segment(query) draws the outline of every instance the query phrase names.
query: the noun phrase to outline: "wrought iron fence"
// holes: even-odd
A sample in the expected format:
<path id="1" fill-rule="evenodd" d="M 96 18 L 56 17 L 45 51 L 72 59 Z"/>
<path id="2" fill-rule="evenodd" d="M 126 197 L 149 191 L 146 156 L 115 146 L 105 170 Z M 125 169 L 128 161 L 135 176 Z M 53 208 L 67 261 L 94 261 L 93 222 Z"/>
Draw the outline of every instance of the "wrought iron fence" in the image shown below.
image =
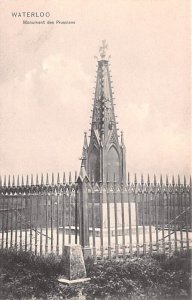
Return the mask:
<path id="1" fill-rule="evenodd" d="M 77 230 L 77 222 L 78 218 L 77 211 L 77 184 L 71 181 L 71 174 L 67 183 L 64 175 L 62 184 L 58 176 L 56 184 L 54 181 L 54 177 L 52 174 L 52 180 L 50 184 L 47 176 L 45 185 L 42 176 L 40 184 L 37 176 L 35 185 L 33 182 L 33 177 L 32 175 L 30 184 L 27 176 L 25 185 L 22 177 L 21 185 L 18 178 L 16 186 L 15 184 L 14 176 L 12 184 L 10 184 L 10 177 L 7 184 L 5 177 L 4 184 L 0 186 L 0 232 L 1 248 L 7 247 L 6 248 L 12 247 L 26 250 L 30 250 L 41 254 L 51 252 L 55 252 L 58 254 L 62 252 L 62 248 L 65 243 L 78 243 Z"/>
<path id="2" fill-rule="evenodd" d="M 8 182 L 4 178 L 4 183 L 0 182 L 0 242 L 2 248 L 13 248 L 34 251 L 35 254 L 45 254 L 51 252 L 62 254 L 64 244 L 80 243 L 85 253 L 89 253 L 95 258 L 129 256 L 155 251 L 162 252 L 191 248 L 192 236 L 191 211 L 191 181 L 187 184 L 186 179 L 181 183 L 179 176 L 176 183 L 173 177 L 171 184 L 166 177 L 165 184 L 161 177 L 158 183 L 155 176 L 152 183 L 149 178 L 145 183 L 142 176 L 139 183 L 135 175 L 134 183 L 130 183 L 129 177 L 126 185 L 120 184 L 116 182 L 96 183 L 80 176 L 72 181 L 70 173 L 67 183 L 64 175 L 61 183 L 58 175 L 56 183 L 52 174 L 51 184 L 47 175 L 45 184 L 42 175 L 40 184 L 37 176 L 35 184 L 31 175 L 30 184 L 28 175 L 24 183 L 23 177 L 20 184 L 18 177 L 16 185 L 14 177 L 11 184 L 9 176 Z"/>

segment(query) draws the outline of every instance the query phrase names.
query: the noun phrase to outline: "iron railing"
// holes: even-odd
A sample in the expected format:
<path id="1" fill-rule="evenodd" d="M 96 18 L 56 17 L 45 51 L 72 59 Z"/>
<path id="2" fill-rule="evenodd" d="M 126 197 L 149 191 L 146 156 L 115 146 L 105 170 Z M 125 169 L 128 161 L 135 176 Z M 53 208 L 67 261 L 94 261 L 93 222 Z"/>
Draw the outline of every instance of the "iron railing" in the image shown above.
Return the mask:
<path id="1" fill-rule="evenodd" d="M 167 177 L 164 184 L 161 176 L 159 183 L 155 176 L 152 183 L 149 178 L 144 183 L 143 176 L 138 183 L 136 176 L 132 184 L 129 179 L 126 185 L 120 184 L 115 181 L 106 183 L 90 181 L 87 177 L 75 176 L 75 180 L 72 181 L 70 173 L 67 183 L 64 176 L 61 184 L 59 175 L 55 184 L 53 174 L 50 184 L 48 176 L 45 183 L 42 175 L 40 184 L 37 175 L 35 185 L 32 176 L 29 184 L 28 175 L 24 183 L 23 176 L 20 184 L 18 177 L 16 186 L 14 176 L 11 184 L 9 176 L 7 183 L 5 177 L 3 185 L 0 180 L 0 244 L 2 248 L 13 248 L 32 251 L 36 254 L 45 254 L 51 252 L 62 254 L 64 245 L 74 243 L 80 243 L 84 251 L 90 254 L 96 259 L 100 257 L 113 257 L 138 255 L 155 252 L 162 252 L 187 249 L 191 247 L 192 236 L 191 211 L 191 181 L 187 184 L 186 179 L 181 183 L 179 176 L 177 182 L 173 179 L 169 182 Z"/>

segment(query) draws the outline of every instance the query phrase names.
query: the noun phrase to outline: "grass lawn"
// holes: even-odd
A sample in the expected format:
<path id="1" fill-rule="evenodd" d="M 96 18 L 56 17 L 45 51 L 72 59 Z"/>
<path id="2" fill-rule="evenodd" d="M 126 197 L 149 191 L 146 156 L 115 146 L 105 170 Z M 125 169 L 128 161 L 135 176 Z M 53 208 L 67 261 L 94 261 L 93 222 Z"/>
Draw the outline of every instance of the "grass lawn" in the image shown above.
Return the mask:
<path id="1" fill-rule="evenodd" d="M 52 255 L 45 257 L 36 256 L 30 252 L 26 252 L 10 250 L 0 250 L 0 299 L 71 299 L 119 299 L 123 300 L 128 299 L 175 299 L 179 300 L 184 299 L 191 299 L 191 252 L 186 252 L 176 253 L 169 257 L 162 255 L 155 255 L 116 261 L 112 260 L 99 261 L 95 265 L 91 259 L 86 261 L 87 274 L 91 281 L 83 285 L 64 286 L 57 281 L 58 276 L 65 274 L 62 258 Z M 80 294 L 86 296 L 77 298 L 75 297 Z"/>

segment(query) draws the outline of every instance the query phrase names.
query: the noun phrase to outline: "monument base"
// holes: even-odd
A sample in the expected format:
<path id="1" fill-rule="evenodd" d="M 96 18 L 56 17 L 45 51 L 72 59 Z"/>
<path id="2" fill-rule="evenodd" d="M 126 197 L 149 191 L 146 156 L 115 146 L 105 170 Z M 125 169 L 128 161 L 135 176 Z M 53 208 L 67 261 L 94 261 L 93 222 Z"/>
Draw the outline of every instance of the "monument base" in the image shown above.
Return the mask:
<path id="1" fill-rule="evenodd" d="M 95 235 L 96 237 L 100 237 L 102 235 L 100 234 L 101 230 L 100 228 L 99 228 L 95 228 Z M 122 227 L 117 227 L 117 236 L 121 236 L 123 235 L 122 232 Z M 110 234 L 112 237 L 116 235 L 115 234 L 116 231 L 114 227 L 110 228 Z M 130 227 L 126 227 L 125 226 L 124 231 L 125 236 L 126 236 L 130 235 L 129 228 Z M 104 237 L 108 236 L 108 228 L 104 227 L 103 230 L 103 235 Z M 136 234 L 136 226 L 132 226 L 131 229 L 133 235 Z M 143 227 L 142 226 L 138 226 L 138 230 L 139 234 L 142 233 L 143 229 Z M 92 236 L 93 229 L 91 228 L 89 228 L 90 237 L 91 236 Z M 146 230 L 147 232 L 147 229 Z"/>

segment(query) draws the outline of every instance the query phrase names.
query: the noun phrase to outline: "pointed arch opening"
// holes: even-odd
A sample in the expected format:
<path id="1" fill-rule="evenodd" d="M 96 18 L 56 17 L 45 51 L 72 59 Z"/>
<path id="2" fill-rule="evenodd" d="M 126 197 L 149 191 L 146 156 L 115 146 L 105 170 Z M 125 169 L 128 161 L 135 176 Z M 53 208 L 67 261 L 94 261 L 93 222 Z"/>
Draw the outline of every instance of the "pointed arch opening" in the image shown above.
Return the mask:
<path id="1" fill-rule="evenodd" d="M 95 147 L 94 147 L 91 152 L 89 156 L 89 175 L 90 179 L 91 179 L 95 178 L 94 179 L 95 182 L 99 182 L 100 178 L 100 157 L 99 150 Z"/>
<path id="2" fill-rule="evenodd" d="M 109 181 L 113 181 L 114 179 L 114 173 L 115 175 L 116 181 L 119 182 L 120 178 L 120 160 L 118 152 L 115 146 L 111 146 L 109 150 L 108 149 L 107 158 L 107 170 Z"/>

